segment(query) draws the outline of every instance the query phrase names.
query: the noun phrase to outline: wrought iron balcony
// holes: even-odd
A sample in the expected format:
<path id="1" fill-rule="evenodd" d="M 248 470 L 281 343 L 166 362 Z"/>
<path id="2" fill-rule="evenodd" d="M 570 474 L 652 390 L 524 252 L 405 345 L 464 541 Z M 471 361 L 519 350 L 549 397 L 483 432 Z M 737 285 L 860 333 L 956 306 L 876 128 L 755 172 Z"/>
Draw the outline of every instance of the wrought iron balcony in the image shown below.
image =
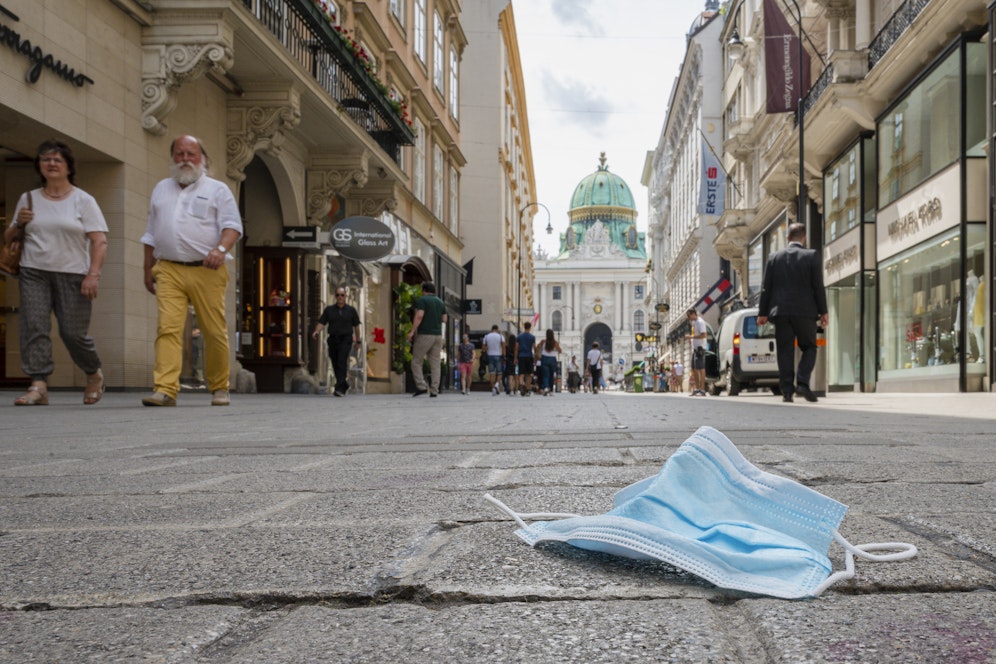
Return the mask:
<path id="1" fill-rule="evenodd" d="M 884 57 L 887 52 L 900 38 L 932 0 L 906 0 L 893 15 L 882 29 L 869 45 L 869 70 L 873 69 L 880 60 Z"/>
<path id="2" fill-rule="evenodd" d="M 362 129 L 375 139 L 385 152 L 397 162 L 400 146 L 414 143 L 414 132 L 393 102 L 389 98 L 383 85 L 373 77 L 346 42 L 325 19 L 312 0 L 242 0 L 243 4 L 264 27 L 288 50 L 292 57 L 302 64 L 322 87 Z"/>

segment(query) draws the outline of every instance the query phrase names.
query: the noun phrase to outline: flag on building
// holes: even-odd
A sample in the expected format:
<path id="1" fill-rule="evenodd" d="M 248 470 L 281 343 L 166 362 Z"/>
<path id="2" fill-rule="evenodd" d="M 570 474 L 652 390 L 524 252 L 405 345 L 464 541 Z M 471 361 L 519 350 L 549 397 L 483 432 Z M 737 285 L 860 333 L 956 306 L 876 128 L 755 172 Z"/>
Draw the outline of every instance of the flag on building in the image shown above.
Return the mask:
<path id="1" fill-rule="evenodd" d="M 533 316 L 531 323 L 532 327 L 536 328 L 540 319 L 540 313 L 536 312 Z"/>
<path id="2" fill-rule="evenodd" d="M 716 155 L 703 134 L 702 141 L 702 171 L 698 205 L 698 213 L 704 215 L 721 216 L 725 208 L 725 173 Z"/>
<path id="3" fill-rule="evenodd" d="M 763 6 L 764 20 L 764 46 L 767 99 L 766 109 L 768 113 L 795 112 L 798 108 L 799 99 L 808 91 L 810 83 L 810 57 L 806 50 L 802 48 L 802 72 L 798 71 L 801 45 L 800 36 L 795 28 L 791 26 L 775 0 L 764 0 Z"/>
<path id="4" fill-rule="evenodd" d="M 721 277 L 696 303 L 694 307 L 700 314 L 704 314 L 716 303 L 725 299 L 730 292 L 732 284 L 727 278 Z"/>

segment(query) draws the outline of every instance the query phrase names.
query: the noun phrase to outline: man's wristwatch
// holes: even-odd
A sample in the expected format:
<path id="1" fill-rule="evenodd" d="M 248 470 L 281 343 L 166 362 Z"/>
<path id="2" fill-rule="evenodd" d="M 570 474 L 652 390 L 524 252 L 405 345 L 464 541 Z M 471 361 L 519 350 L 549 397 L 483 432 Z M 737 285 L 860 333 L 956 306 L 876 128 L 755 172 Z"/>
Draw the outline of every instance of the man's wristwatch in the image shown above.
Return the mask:
<path id="1" fill-rule="evenodd" d="M 227 254 L 228 249 L 223 246 L 224 245 L 219 244 L 216 248 L 216 250 L 223 254 Z"/>

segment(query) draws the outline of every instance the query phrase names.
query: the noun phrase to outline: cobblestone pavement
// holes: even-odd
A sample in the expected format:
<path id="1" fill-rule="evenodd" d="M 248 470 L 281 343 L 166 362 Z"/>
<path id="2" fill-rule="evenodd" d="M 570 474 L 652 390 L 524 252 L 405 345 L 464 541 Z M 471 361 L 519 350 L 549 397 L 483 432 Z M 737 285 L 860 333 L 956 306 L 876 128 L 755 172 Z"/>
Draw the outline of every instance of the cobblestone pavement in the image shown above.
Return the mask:
<path id="1" fill-rule="evenodd" d="M 142 408 L 139 393 L 110 393 L 95 407 L 83 407 L 81 392 L 52 392 L 49 407 L 14 408 L 15 392 L 0 392 L 0 661 L 7 662 L 542 662 L 996 662 L 996 396 L 989 394 L 901 395 L 832 395 L 817 404 L 786 404 L 767 394 L 698 398 L 666 394 L 609 393 L 528 398 L 445 392 L 438 398 L 400 396 L 235 395 L 229 408 L 210 408 L 207 395 L 183 393 L 177 409 Z M 909 541 L 921 552 L 903 563 L 857 563 L 857 576 L 812 600 L 788 601 L 724 591 L 668 565 L 595 555 L 565 545 L 530 548 L 513 535 L 515 525 L 481 498 L 486 491 L 520 509 L 595 514 L 609 510 L 615 490 L 653 474 L 687 436 L 704 423 L 723 431 L 753 464 L 792 478 L 850 506 L 840 531 L 852 541 Z M 844 558 L 835 544 L 830 555 L 839 568 Z"/>

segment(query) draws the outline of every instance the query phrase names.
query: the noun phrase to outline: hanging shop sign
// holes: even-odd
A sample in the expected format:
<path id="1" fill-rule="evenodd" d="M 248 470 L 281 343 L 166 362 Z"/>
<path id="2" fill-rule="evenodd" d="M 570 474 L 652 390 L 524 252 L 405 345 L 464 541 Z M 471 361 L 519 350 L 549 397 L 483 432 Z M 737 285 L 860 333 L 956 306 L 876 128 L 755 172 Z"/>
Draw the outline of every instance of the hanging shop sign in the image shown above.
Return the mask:
<path id="1" fill-rule="evenodd" d="M 388 255 L 394 250 L 395 242 L 395 236 L 389 227 L 373 217 L 358 216 L 346 218 L 333 226 L 330 235 L 331 246 L 344 257 L 360 261 L 376 261 Z"/>
<path id="2" fill-rule="evenodd" d="M 96 83 L 92 79 L 59 60 L 50 53 L 46 53 L 40 46 L 34 45 L 27 39 L 23 39 L 19 33 L 6 24 L 6 20 L 19 21 L 19 17 L 0 4 L 0 45 L 4 45 L 28 59 L 31 63 L 26 75 L 26 80 L 32 84 L 36 83 L 39 79 L 43 70 L 47 69 L 76 87 L 82 87 L 87 83 L 92 84 Z"/>

